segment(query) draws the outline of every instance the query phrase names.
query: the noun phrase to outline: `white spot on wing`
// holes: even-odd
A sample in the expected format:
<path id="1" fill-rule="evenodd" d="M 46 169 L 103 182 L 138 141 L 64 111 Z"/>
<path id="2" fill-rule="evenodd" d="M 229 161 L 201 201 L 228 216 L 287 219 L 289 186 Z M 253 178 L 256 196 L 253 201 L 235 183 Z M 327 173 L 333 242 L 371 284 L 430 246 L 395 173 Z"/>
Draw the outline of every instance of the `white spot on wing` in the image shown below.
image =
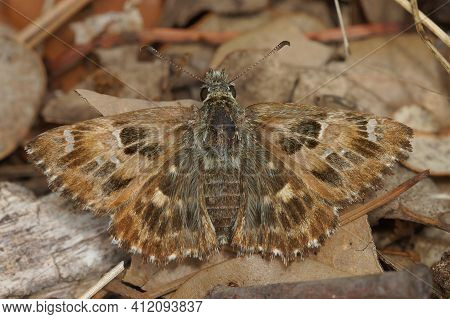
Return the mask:
<path id="1" fill-rule="evenodd" d="M 141 248 L 137 247 L 131 247 L 129 250 L 130 252 L 135 254 L 138 253 L 136 254 L 141 254 L 142 252 Z"/>
<path id="2" fill-rule="evenodd" d="M 320 244 L 317 239 L 312 239 L 314 240 L 309 241 L 307 245 L 310 248 L 317 248 L 321 245 Z"/>
<path id="3" fill-rule="evenodd" d="M 322 158 L 325 158 L 332 153 L 334 152 L 332 150 L 327 148 L 324 152 L 322 156 Z"/>
<path id="4" fill-rule="evenodd" d="M 318 137 L 320 140 L 322 137 L 324 132 L 328 126 L 328 124 L 324 122 L 319 123 L 321 124 L 321 129 L 319 134 Z"/>
<path id="5" fill-rule="evenodd" d="M 279 249 L 275 248 L 271 250 L 273 251 L 272 252 L 274 256 L 282 256 L 282 253 Z"/>
<path id="6" fill-rule="evenodd" d="M 121 129 L 117 129 L 112 132 L 113 135 L 116 139 L 117 143 L 119 147 L 123 147 L 124 146 L 122 142 L 121 141 L 120 135 Z"/>
<path id="7" fill-rule="evenodd" d="M 120 161 L 115 155 L 112 155 L 110 158 L 111 162 L 113 162 L 116 166 L 116 167 L 120 165 L 121 162 Z"/>
<path id="8" fill-rule="evenodd" d="M 158 188 L 157 187 L 152 198 L 152 202 L 158 207 L 162 207 L 169 199 L 169 197 L 163 194 L 161 190 Z"/>
<path id="9" fill-rule="evenodd" d="M 70 130 L 66 129 L 67 130 L 64 130 L 63 134 L 65 138 L 65 140 L 69 143 L 73 143 L 75 142 L 72 132 Z"/>
<path id="10" fill-rule="evenodd" d="M 377 138 L 375 132 L 375 127 L 376 127 L 378 123 L 376 119 L 370 119 L 368 122 L 367 126 L 367 130 L 368 136 L 369 141 L 376 142 L 377 140 Z"/>
<path id="11" fill-rule="evenodd" d="M 63 131 L 63 133 L 65 140 L 68 144 L 65 147 L 65 153 L 69 153 L 73 151 L 74 149 L 74 144 L 75 142 L 74 137 L 71 131 L 67 129 Z"/>
<path id="12" fill-rule="evenodd" d="M 289 182 L 275 195 L 278 197 L 282 199 L 282 201 L 286 203 L 287 202 L 292 198 L 294 194 Z"/>

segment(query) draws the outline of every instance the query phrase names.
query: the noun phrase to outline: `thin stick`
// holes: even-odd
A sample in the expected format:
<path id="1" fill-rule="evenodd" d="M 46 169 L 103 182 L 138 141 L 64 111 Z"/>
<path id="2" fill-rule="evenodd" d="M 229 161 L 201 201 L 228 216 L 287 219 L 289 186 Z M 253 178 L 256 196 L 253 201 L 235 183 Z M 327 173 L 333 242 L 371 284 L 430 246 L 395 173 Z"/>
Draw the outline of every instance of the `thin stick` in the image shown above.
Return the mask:
<path id="1" fill-rule="evenodd" d="M 370 201 L 347 212 L 344 212 L 340 217 L 340 224 L 343 225 L 347 224 L 363 216 L 377 208 L 382 206 L 388 203 L 393 200 L 412 187 L 420 181 L 429 176 L 430 173 L 429 170 L 425 170 L 398 186 L 394 189 L 389 192 Z"/>
<path id="2" fill-rule="evenodd" d="M 57 3 L 53 9 L 45 13 L 32 23 L 31 23 L 17 35 L 18 42 L 19 41 L 26 44 L 30 47 L 33 47 L 37 45 L 48 36 L 62 25 L 82 8 L 93 0 L 64 0 Z M 0 0 L 3 4 L 7 4 L 2 0 Z"/>
<path id="3" fill-rule="evenodd" d="M 122 261 L 118 264 L 108 272 L 93 286 L 78 298 L 79 299 L 89 299 L 93 296 L 109 283 L 116 277 L 125 269 L 124 265 L 124 261 Z"/>
<path id="4" fill-rule="evenodd" d="M 425 32 L 422 22 L 422 21 L 419 16 L 419 11 L 418 7 L 417 0 L 411 0 L 413 15 L 416 25 L 416 29 L 419 34 L 424 42 L 431 51 L 446 70 L 450 75 L 450 64 L 446 59 L 438 50 L 432 43 Z"/>
<path id="5" fill-rule="evenodd" d="M 419 11 L 419 15 L 420 19 L 427 28 L 431 31 L 443 42 L 448 46 L 446 47 L 450 47 L 450 37 L 438 26 L 430 19 L 423 13 Z M 395 1 L 399 4 L 407 11 L 411 14 L 413 14 L 413 10 L 411 4 L 408 0 L 393 0 Z"/>
<path id="6" fill-rule="evenodd" d="M 340 27 L 342 33 L 344 49 L 346 60 L 349 56 L 349 44 L 347 36 L 346 31 L 344 24 L 343 18 L 340 7 L 339 2 L 339 0 L 334 0 L 338 18 Z"/>

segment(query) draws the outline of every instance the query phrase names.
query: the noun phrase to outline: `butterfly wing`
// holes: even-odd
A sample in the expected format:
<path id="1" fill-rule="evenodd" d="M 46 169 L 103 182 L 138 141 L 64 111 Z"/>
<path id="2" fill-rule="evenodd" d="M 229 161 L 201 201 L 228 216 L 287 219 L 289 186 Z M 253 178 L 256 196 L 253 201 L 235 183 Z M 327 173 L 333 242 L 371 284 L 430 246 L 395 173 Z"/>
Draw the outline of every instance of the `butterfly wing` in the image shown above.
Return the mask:
<path id="1" fill-rule="evenodd" d="M 152 108 L 90 120 L 72 125 L 59 127 L 42 134 L 27 145 L 28 156 L 43 170 L 48 177 L 50 187 L 99 215 L 110 214 L 112 219 L 110 230 L 116 241 L 125 247 L 138 252 L 158 262 L 165 262 L 175 256 L 192 255 L 202 257 L 215 248 L 215 233 L 204 207 L 197 198 L 202 198 L 202 190 L 197 177 L 193 160 L 194 149 L 190 146 L 192 135 L 191 123 L 195 115 L 194 109 L 187 107 L 167 107 L 163 108 Z"/>
<path id="2" fill-rule="evenodd" d="M 411 149 L 409 141 L 412 135 L 412 130 L 404 125 L 386 118 L 379 118 L 371 115 L 332 110 L 306 105 L 266 103 L 249 106 L 246 111 L 257 135 L 253 154 L 248 158 L 258 158 L 248 162 L 244 189 L 249 189 L 246 200 L 239 211 L 232 240 L 232 244 L 244 252 L 260 251 L 267 254 L 282 255 L 284 259 L 292 259 L 298 254 L 304 254 L 308 248 L 317 248 L 336 228 L 338 211 L 350 203 L 361 199 L 366 192 L 381 185 L 382 177 L 397 160 L 404 158 Z"/>

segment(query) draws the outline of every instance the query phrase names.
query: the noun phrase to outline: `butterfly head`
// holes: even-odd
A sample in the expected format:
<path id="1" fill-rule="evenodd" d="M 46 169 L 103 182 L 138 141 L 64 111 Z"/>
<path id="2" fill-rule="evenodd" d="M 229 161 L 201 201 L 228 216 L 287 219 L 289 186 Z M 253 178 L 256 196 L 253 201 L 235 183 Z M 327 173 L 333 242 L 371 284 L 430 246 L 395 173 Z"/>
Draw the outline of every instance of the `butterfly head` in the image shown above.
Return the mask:
<path id="1" fill-rule="evenodd" d="M 205 101 L 211 98 L 230 98 L 235 99 L 236 95 L 236 92 L 234 84 L 229 82 L 228 77 L 224 70 L 214 70 L 210 69 L 206 74 L 204 79 L 204 83 L 201 89 L 201 100 Z"/>

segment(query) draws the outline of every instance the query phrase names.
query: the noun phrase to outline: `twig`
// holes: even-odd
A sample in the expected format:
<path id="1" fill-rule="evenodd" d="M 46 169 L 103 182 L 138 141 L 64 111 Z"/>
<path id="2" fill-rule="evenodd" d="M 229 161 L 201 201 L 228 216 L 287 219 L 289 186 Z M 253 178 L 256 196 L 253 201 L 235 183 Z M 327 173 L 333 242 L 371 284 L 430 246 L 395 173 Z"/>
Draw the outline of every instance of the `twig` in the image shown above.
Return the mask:
<path id="1" fill-rule="evenodd" d="M 419 11 L 418 7 L 417 0 L 411 0 L 413 16 L 415 21 L 416 27 L 416 29 L 419 34 L 424 42 L 431 51 L 446 70 L 450 75 L 450 64 L 446 59 L 438 50 L 432 43 L 425 32 L 422 22 L 422 21 L 419 16 Z"/>
<path id="2" fill-rule="evenodd" d="M 124 284 L 120 280 L 116 278 L 117 279 L 114 279 L 103 288 L 104 290 L 117 294 L 121 296 L 125 296 L 129 298 L 137 299 L 141 299 L 146 298 L 142 295 L 144 294 L 136 289 L 135 289 Z"/>
<path id="3" fill-rule="evenodd" d="M 373 23 L 369 24 L 365 24 L 353 25 L 347 27 L 347 37 L 351 40 L 355 40 L 370 36 L 383 35 L 391 33 L 395 33 L 401 30 L 401 25 L 398 23 Z M 314 32 L 309 32 L 304 35 L 311 40 L 323 42 L 333 42 L 342 41 L 342 32 L 340 28 L 332 28 Z"/>
<path id="4" fill-rule="evenodd" d="M 443 42 L 448 46 L 446 47 L 450 47 L 450 37 L 430 19 L 423 13 L 419 11 L 419 17 L 421 22 L 431 31 Z M 393 0 L 395 1 L 411 14 L 413 14 L 413 10 L 411 4 L 408 0 Z"/>
<path id="5" fill-rule="evenodd" d="M 431 274 L 429 268 L 423 265 L 418 265 L 411 268 L 411 270 L 398 272 L 392 271 L 379 274 L 341 278 L 328 279 L 293 283 L 281 283 L 266 285 L 246 287 L 235 287 L 219 286 L 214 288 L 207 296 L 207 298 L 227 299 L 226 298 L 240 299 L 259 298 L 257 299 L 292 298 L 368 298 L 374 299 L 381 298 L 428 298 L 431 296 L 432 286 Z"/>
<path id="6" fill-rule="evenodd" d="M 125 269 L 124 265 L 124 261 L 122 261 L 118 264 L 108 272 L 93 286 L 78 298 L 79 299 L 88 299 L 95 295 L 98 292 L 109 283 L 116 277 Z"/>
<path id="7" fill-rule="evenodd" d="M 93 0 L 64 0 L 57 3 L 53 9 L 43 14 L 35 21 L 29 25 L 17 35 L 17 39 L 31 48 L 35 47 L 40 43 L 48 36 L 62 25 L 82 8 Z M 3 0 L 0 1 L 5 4 Z M 6 5 L 10 7 L 7 3 Z"/>
<path id="8" fill-rule="evenodd" d="M 400 210 L 403 216 L 407 219 L 421 224 L 434 226 L 439 228 L 445 231 L 450 232 L 450 227 L 449 223 L 446 223 L 444 218 L 439 218 L 439 217 L 449 213 L 450 212 L 444 212 L 440 214 L 438 218 L 432 218 L 420 215 L 415 213 L 406 207 L 402 205 L 399 205 Z"/>
<path id="9" fill-rule="evenodd" d="M 377 208 L 382 206 L 388 203 L 393 200 L 412 187 L 417 183 L 425 178 L 429 176 L 429 170 L 425 170 L 398 186 L 394 189 L 389 192 L 370 201 L 362 205 L 343 213 L 340 217 L 340 224 L 343 225 L 347 224 L 372 211 Z"/>
<path id="10" fill-rule="evenodd" d="M 346 60 L 349 56 L 349 44 L 345 28 L 343 18 L 340 7 L 339 2 L 339 0 L 334 0 L 335 5 L 339 22 L 340 27 L 342 35 L 344 48 L 344 49 Z"/>
<path id="11" fill-rule="evenodd" d="M 19 178 L 30 177 L 43 176 L 33 165 L 27 164 L 20 164 L 16 165 L 4 165 L 0 166 L 0 180 L 16 179 Z"/>

